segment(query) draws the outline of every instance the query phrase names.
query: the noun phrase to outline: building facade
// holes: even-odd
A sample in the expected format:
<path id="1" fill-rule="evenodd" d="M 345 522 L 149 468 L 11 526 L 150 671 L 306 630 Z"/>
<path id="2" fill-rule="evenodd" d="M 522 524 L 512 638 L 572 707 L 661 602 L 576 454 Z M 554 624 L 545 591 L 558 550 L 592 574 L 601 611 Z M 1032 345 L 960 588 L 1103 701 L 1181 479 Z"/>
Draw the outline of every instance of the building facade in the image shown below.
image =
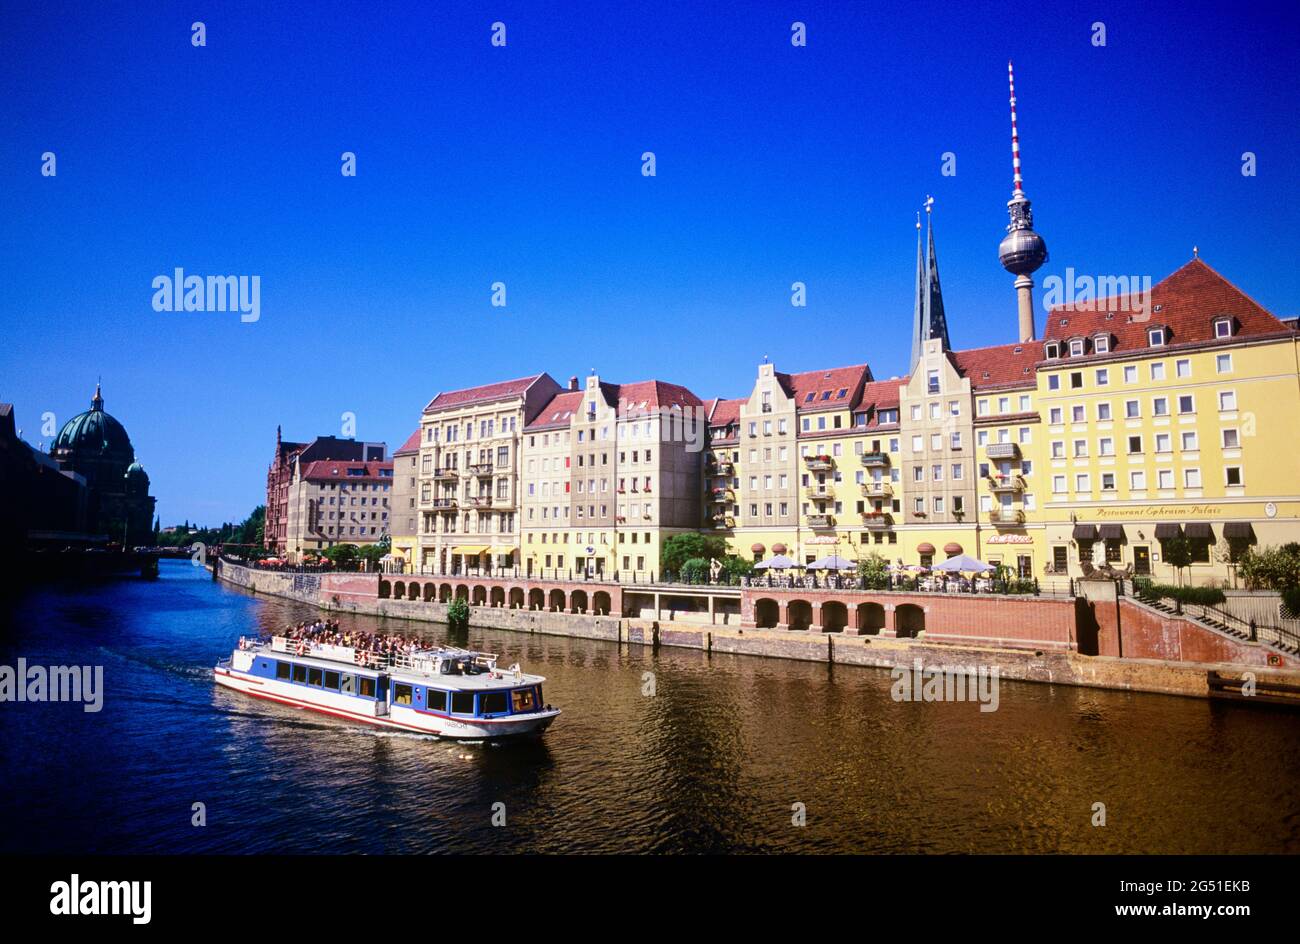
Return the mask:
<path id="1" fill-rule="evenodd" d="M 394 465 L 392 461 L 337 460 L 331 459 L 308 461 L 296 456 L 288 492 L 287 531 L 284 551 L 290 560 L 297 561 L 307 552 L 318 552 L 341 544 L 366 545 L 378 544 L 389 539 L 390 518 Z"/>
<path id="2" fill-rule="evenodd" d="M 417 549 L 420 514 L 418 506 L 419 451 L 421 431 L 417 428 L 393 455 L 393 477 L 390 503 L 391 569 L 400 572 L 409 571 L 418 559 Z"/>
<path id="3" fill-rule="evenodd" d="M 264 533 L 264 545 L 274 553 L 288 553 L 290 490 L 298 463 L 326 460 L 380 462 L 386 460 L 387 445 L 382 442 L 366 442 L 329 436 L 318 437 L 307 443 L 282 441 L 281 427 L 277 426 L 275 453 L 268 468 Z"/>

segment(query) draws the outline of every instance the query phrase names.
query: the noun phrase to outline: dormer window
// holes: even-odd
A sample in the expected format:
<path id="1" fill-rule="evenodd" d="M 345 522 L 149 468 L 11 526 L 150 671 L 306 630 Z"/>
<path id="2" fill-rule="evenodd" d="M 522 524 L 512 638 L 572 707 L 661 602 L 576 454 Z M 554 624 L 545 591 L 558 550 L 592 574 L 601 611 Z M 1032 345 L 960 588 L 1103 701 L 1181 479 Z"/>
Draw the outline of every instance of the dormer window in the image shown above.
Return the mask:
<path id="1" fill-rule="evenodd" d="M 1164 327 L 1150 328 L 1147 333 L 1149 346 L 1154 347 L 1164 346 L 1166 342 L 1166 331 Z"/>
<path id="2" fill-rule="evenodd" d="M 1097 335 L 1093 341 L 1093 345 L 1095 353 L 1108 353 L 1110 349 L 1110 337 L 1107 335 Z"/>
<path id="3" fill-rule="evenodd" d="M 1060 357 L 1060 346 L 1058 342 L 1050 342 L 1045 345 L 1044 349 L 1045 359 L 1056 359 Z"/>
<path id="4" fill-rule="evenodd" d="M 1214 338 L 1227 338 L 1233 336 L 1233 326 L 1231 317 L 1224 317 L 1216 318 L 1213 324 L 1214 334 Z"/>
<path id="5" fill-rule="evenodd" d="M 1073 339 L 1070 343 L 1070 353 L 1072 357 L 1084 356 L 1085 351 L 1085 343 L 1083 339 Z"/>

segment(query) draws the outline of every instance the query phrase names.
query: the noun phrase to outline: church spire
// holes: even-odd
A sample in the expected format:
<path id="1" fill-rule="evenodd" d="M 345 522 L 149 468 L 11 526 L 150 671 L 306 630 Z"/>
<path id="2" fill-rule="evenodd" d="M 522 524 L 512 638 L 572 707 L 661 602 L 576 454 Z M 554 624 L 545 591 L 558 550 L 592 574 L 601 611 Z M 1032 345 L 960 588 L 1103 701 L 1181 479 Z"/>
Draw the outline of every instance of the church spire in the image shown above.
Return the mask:
<path id="1" fill-rule="evenodd" d="M 927 246 L 923 257 L 919 213 L 917 219 L 917 272 L 910 370 L 914 371 L 922 355 L 925 341 L 933 339 L 941 339 L 943 351 L 951 351 L 937 265 L 937 258 L 931 216 L 934 200 L 927 196 L 925 207 L 927 218 Z"/>
<path id="2" fill-rule="evenodd" d="M 96 390 L 91 402 L 91 411 L 102 411 L 104 402 L 101 393 L 101 383 L 97 380 Z"/>

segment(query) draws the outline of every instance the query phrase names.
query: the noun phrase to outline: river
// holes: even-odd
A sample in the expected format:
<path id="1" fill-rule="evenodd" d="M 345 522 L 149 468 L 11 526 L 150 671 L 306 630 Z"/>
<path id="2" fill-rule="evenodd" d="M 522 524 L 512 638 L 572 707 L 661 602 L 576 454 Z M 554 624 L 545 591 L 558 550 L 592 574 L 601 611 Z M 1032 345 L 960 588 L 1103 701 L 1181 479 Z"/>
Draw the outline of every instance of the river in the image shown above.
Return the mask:
<path id="1" fill-rule="evenodd" d="M 1073 852 L 1215 853 L 1300 851 L 1300 714 L 1285 709 L 1002 681 L 998 711 L 982 713 L 974 703 L 895 702 L 888 671 L 723 655 L 490 630 L 449 637 L 446 627 L 389 620 L 387 627 L 491 651 L 548 677 L 545 698 L 565 711 L 538 744 L 459 744 L 372 729 L 252 699 L 213 686 L 210 669 L 243 635 L 271 631 L 316 613 L 308 606 L 224 587 L 185 561 L 162 561 L 160 579 L 31 588 L 0 611 L 0 665 L 103 665 L 104 708 L 92 714 L 75 704 L 0 703 L 0 851 L 92 853 L 738 852 Z M 386 621 L 345 615 L 343 622 L 374 629 Z M 202 804 L 206 823 L 194 826 L 194 804 Z M 1104 804 L 1105 825 L 1093 825 L 1097 803 Z"/>

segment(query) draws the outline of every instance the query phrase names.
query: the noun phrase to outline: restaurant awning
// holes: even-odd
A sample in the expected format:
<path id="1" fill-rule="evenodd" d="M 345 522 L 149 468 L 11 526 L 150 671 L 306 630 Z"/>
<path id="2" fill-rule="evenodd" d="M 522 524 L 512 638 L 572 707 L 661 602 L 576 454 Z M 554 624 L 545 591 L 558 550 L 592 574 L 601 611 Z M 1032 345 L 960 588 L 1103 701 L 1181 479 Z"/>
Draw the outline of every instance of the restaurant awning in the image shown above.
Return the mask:
<path id="1" fill-rule="evenodd" d="M 1097 526 L 1093 524 L 1089 524 L 1075 523 L 1072 533 L 1072 538 L 1076 540 L 1095 541 L 1097 538 Z"/>
<path id="2" fill-rule="evenodd" d="M 776 555 L 784 555 L 787 551 L 787 546 L 779 542 L 772 545 L 772 552 Z"/>
<path id="3" fill-rule="evenodd" d="M 1225 539 L 1253 541 L 1255 536 L 1251 522 L 1225 522 L 1223 532 Z"/>
<path id="4" fill-rule="evenodd" d="M 1182 536 L 1182 529 L 1180 525 L 1176 523 L 1156 523 L 1154 534 L 1157 540 L 1165 540 Z"/>
<path id="5" fill-rule="evenodd" d="M 934 545 L 927 542 L 918 545 L 917 550 L 918 554 L 923 555 L 932 555 L 935 553 L 935 549 Z"/>
<path id="6" fill-rule="evenodd" d="M 477 556 L 488 550 L 488 546 L 477 545 L 475 546 L 458 546 L 452 548 L 452 554 L 464 556 Z"/>
<path id="7" fill-rule="evenodd" d="M 962 545 L 956 542 L 950 542 L 944 546 L 944 553 L 950 556 L 962 555 L 963 549 Z"/>
<path id="8" fill-rule="evenodd" d="M 1105 523 L 1100 525 L 1098 529 L 1101 540 L 1110 540 L 1125 541 L 1124 525 L 1116 523 Z"/>
<path id="9" fill-rule="evenodd" d="M 1193 522 L 1185 525 L 1185 534 L 1187 538 L 1199 540 L 1214 540 L 1214 534 L 1211 524 L 1207 522 Z"/>
<path id="10" fill-rule="evenodd" d="M 766 548 L 762 543 L 754 543 L 751 547 L 751 552 L 757 554 L 761 554 L 765 552 Z"/>

